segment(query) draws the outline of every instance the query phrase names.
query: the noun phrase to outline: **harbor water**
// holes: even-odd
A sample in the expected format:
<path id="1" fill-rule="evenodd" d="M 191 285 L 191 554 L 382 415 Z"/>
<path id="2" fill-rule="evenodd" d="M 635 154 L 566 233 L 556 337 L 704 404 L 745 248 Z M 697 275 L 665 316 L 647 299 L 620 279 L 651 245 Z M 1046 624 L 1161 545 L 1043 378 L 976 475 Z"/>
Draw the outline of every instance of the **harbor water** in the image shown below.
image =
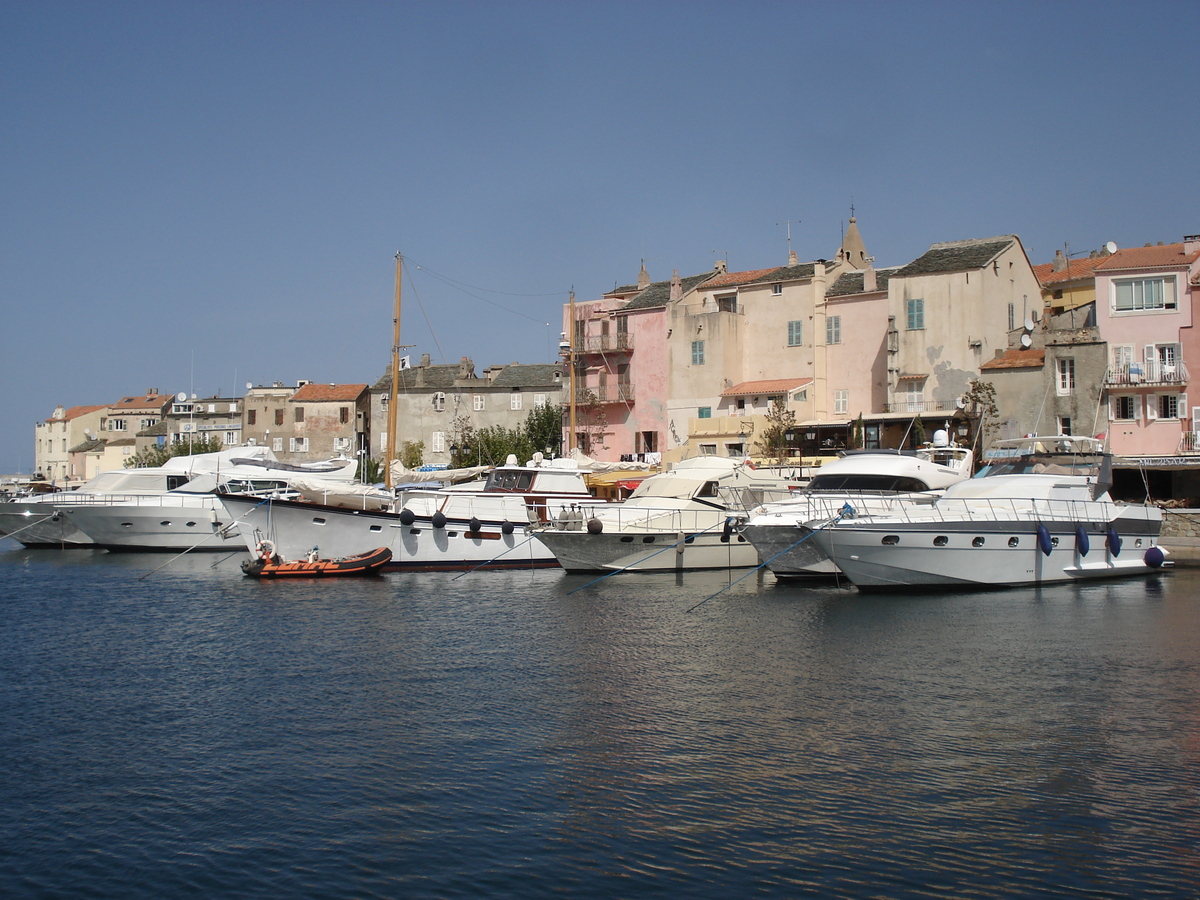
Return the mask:
<path id="1" fill-rule="evenodd" d="M 237 557 L 124 555 L 90 551 L 29 551 L 0 540 L 0 897 L 727 897 L 744 895 L 838 897 L 1195 897 L 1200 889 L 1200 570 L 1184 569 L 1128 581 L 977 593 L 864 595 L 844 586 L 796 587 L 762 574 L 619 575 L 599 581 L 555 570 L 387 575 L 367 580 L 273 583 L 243 578 Z"/>

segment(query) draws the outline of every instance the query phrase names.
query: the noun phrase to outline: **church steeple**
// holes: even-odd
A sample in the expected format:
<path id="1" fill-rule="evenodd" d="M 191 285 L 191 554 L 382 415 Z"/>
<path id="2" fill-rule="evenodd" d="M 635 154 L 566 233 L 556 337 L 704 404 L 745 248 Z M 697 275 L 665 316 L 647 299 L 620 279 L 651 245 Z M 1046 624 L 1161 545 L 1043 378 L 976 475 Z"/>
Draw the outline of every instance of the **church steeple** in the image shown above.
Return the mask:
<path id="1" fill-rule="evenodd" d="M 642 259 L 641 269 L 638 277 L 637 284 L 639 290 L 644 290 L 650 285 L 650 279 L 649 274 Z"/>
<path id="2" fill-rule="evenodd" d="M 852 215 L 837 257 L 839 261 L 845 264 L 851 270 L 863 270 L 868 267 L 870 260 L 865 250 L 865 246 L 856 223 L 856 218 Z"/>

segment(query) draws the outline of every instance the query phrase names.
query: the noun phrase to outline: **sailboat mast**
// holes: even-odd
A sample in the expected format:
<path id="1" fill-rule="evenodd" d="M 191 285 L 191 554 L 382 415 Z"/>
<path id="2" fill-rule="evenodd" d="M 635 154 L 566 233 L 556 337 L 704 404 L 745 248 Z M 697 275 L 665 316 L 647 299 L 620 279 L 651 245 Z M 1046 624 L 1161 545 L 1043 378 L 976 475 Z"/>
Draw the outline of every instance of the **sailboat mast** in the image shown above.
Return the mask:
<path id="1" fill-rule="evenodd" d="M 576 444 L 576 418 L 577 414 L 576 401 L 576 349 L 575 345 L 577 328 L 575 318 L 575 295 L 572 288 L 569 297 L 569 315 L 570 323 L 569 346 L 569 415 L 568 455 L 572 457 Z"/>
<path id="2" fill-rule="evenodd" d="M 388 410 L 388 418 L 387 447 L 385 455 L 385 485 L 390 490 L 393 486 L 392 463 L 396 456 L 397 405 L 399 378 L 401 319 L 401 290 L 402 256 L 398 251 L 395 257 L 396 261 L 394 301 L 393 337 L 391 371 L 391 380 Z"/>

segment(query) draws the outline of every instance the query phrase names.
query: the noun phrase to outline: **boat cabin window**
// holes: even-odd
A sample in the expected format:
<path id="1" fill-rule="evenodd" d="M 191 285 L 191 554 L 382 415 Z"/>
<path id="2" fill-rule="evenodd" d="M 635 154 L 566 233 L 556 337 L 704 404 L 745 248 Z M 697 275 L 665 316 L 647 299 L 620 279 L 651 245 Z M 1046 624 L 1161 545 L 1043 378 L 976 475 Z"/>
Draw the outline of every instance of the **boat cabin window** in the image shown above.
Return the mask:
<path id="1" fill-rule="evenodd" d="M 1059 455 L 1031 454 L 1012 458 L 991 459 L 980 471 L 977 477 L 1014 474 L 1040 474 L 1094 476 L 1098 474 L 1101 466 L 1101 458 L 1093 454 L 1073 455 Z"/>
<path id="2" fill-rule="evenodd" d="M 188 483 L 190 479 L 187 475 L 168 475 L 166 481 L 168 490 L 174 490 Z"/>
<path id="3" fill-rule="evenodd" d="M 714 480 L 705 482 L 696 495 L 698 497 L 712 497 L 714 498 L 718 496 L 718 482 Z"/>
<path id="4" fill-rule="evenodd" d="M 532 486 L 534 472 L 498 469 L 490 473 L 485 490 L 500 491 L 528 491 Z"/>
<path id="5" fill-rule="evenodd" d="M 816 475 L 811 479 L 808 489 L 815 492 L 828 491 L 839 491 L 919 492 L 929 490 L 928 484 L 914 477 L 880 474 L 860 473 L 830 474 Z"/>

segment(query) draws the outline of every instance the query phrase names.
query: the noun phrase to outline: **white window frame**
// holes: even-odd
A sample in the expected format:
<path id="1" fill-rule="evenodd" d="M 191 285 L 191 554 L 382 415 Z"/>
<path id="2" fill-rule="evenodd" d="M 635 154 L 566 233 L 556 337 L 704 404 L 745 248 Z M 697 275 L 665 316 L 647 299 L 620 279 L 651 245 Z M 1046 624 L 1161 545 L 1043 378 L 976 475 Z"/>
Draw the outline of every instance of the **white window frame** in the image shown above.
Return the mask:
<path id="1" fill-rule="evenodd" d="M 431 452 L 436 453 L 442 453 L 446 451 L 446 442 L 445 437 L 446 433 L 442 431 L 433 431 L 431 437 Z"/>
<path id="2" fill-rule="evenodd" d="M 283 452 L 283 437 L 276 437 L 272 439 L 272 448 L 273 452 Z"/>
<path id="3" fill-rule="evenodd" d="M 298 453 L 304 453 L 308 452 L 309 446 L 309 439 L 306 437 L 291 437 L 289 440 L 289 452 Z"/>
<path id="4" fill-rule="evenodd" d="M 703 456 L 716 456 L 717 452 L 717 445 L 714 443 L 703 443 L 699 445 L 700 454 Z"/>
<path id="5" fill-rule="evenodd" d="M 540 393 L 534 395 L 534 406 L 537 407 L 544 405 L 546 402 L 546 394 Z"/>
<path id="6" fill-rule="evenodd" d="M 485 407 L 485 395 L 479 394 L 475 394 L 473 397 L 473 411 L 484 411 Z"/>
<path id="7" fill-rule="evenodd" d="M 440 412 L 444 411 L 446 396 L 444 392 L 438 391 L 433 394 L 431 400 L 434 411 Z"/>
<path id="8" fill-rule="evenodd" d="M 510 411 L 518 411 L 523 409 L 523 397 L 520 391 L 515 391 L 510 394 Z"/>
<path id="9" fill-rule="evenodd" d="M 1111 283 L 1111 308 L 1114 314 L 1124 314 L 1176 310 L 1178 303 L 1176 275 L 1113 279 Z M 1128 299 L 1123 301 L 1122 294 L 1128 292 Z"/>
<path id="10" fill-rule="evenodd" d="M 1129 421 L 1136 422 L 1141 420 L 1141 397 L 1136 394 L 1119 394 L 1110 396 L 1109 411 L 1110 421 Z M 1123 400 L 1128 400 L 1132 414 L 1128 417 L 1121 417 L 1118 412 Z"/>
<path id="11" fill-rule="evenodd" d="M 835 415 L 840 414 L 848 414 L 849 404 L 849 389 L 837 389 L 833 391 L 834 407 L 833 412 Z"/>
<path id="12" fill-rule="evenodd" d="M 1075 374 L 1075 362 L 1073 357 L 1059 357 L 1056 361 L 1055 375 L 1056 379 L 1056 393 L 1060 396 L 1074 395 L 1076 385 Z"/>
<path id="13" fill-rule="evenodd" d="M 1147 407 L 1147 418 L 1164 421 L 1186 421 L 1188 407 L 1186 393 L 1167 392 L 1152 395 Z M 1163 415 L 1163 406 L 1170 404 L 1175 406 L 1174 415 Z"/>

